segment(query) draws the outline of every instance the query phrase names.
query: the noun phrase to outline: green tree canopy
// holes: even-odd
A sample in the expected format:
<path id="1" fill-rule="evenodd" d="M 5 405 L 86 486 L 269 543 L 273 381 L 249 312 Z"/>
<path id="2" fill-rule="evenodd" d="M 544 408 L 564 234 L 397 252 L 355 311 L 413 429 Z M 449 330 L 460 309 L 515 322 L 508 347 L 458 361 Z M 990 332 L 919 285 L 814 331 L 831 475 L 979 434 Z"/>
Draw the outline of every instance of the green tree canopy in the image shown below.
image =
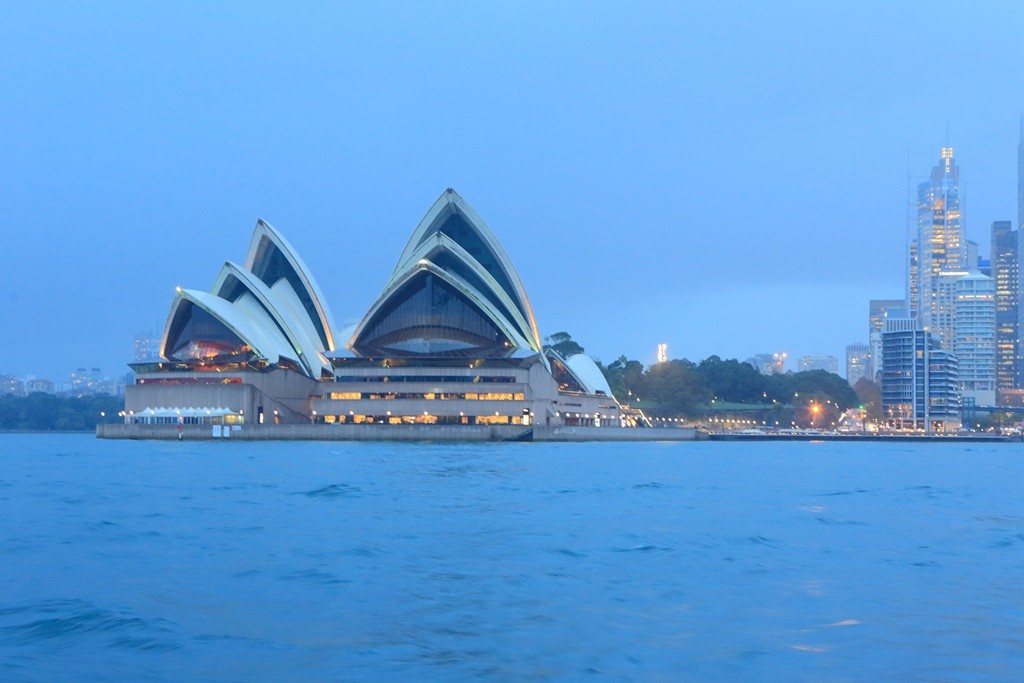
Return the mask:
<path id="1" fill-rule="evenodd" d="M 572 339 L 569 333 L 563 331 L 557 332 L 545 338 L 545 347 L 552 349 L 564 358 L 567 358 L 573 355 L 584 353 L 584 348 Z"/>
<path id="2" fill-rule="evenodd" d="M 715 396 L 727 401 L 742 402 L 762 402 L 767 388 L 766 378 L 748 363 L 740 363 L 737 359 L 723 360 L 718 355 L 713 355 L 698 363 L 697 369 Z"/>
<path id="3" fill-rule="evenodd" d="M 711 393 L 705 380 L 694 364 L 686 360 L 671 360 L 652 365 L 644 376 L 643 385 L 644 398 L 653 399 L 660 404 L 661 412 L 691 416 L 699 414 L 703 404 L 710 400 Z"/>

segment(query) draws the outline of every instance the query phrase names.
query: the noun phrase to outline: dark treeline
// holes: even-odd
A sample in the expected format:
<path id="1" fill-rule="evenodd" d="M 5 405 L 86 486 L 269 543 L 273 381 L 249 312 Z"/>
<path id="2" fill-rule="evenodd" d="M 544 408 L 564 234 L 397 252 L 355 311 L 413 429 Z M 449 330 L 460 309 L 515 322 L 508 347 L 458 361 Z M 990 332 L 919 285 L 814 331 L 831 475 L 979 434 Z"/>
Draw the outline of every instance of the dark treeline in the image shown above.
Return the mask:
<path id="1" fill-rule="evenodd" d="M 827 405 L 830 401 L 839 411 L 859 404 L 858 396 L 845 380 L 835 374 L 820 370 L 772 375 L 762 375 L 750 365 L 733 359 L 723 360 L 716 355 L 696 363 L 682 359 L 659 363 L 645 369 L 641 363 L 621 357 L 602 369 L 616 397 L 623 402 L 635 397 L 656 402 L 662 412 L 694 417 L 713 405 L 712 400 L 725 403 L 795 405 L 813 401 Z"/>
<path id="2" fill-rule="evenodd" d="M 0 430 L 9 431 L 77 431 L 94 430 L 99 422 L 120 422 L 118 412 L 123 410 L 124 403 L 123 398 L 104 394 L 81 397 L 65 397 L 42 393 L 33 393 L 23 397 L 17 397 L 10 395 L 0 396 Z"/>
<path id="3" fill-rule="evenodd" d="M 657 415 L 697 417 L 721 404 L 750 404 L 778 406 L 780 417 L 801 419 L 800 411 L 815 403 L 821 418 L 837 419 L 839 412 L 863 402 L 844 379 L 835 374 L 820 370 L 772 375 L 762 375 L 750 365 L 734 359 L 724 360 L 717 356 L 711 356 L 696 363 L 685 359 L 672 360 L 646 367 L 640 362 L 622 356 L 607 365 L 598 363 L 617 399 L 625 404 L 641 398 L 645 409 Z M 549 345 L 564 356 L 585 352 L 565 331 L 548 337 Z"/>

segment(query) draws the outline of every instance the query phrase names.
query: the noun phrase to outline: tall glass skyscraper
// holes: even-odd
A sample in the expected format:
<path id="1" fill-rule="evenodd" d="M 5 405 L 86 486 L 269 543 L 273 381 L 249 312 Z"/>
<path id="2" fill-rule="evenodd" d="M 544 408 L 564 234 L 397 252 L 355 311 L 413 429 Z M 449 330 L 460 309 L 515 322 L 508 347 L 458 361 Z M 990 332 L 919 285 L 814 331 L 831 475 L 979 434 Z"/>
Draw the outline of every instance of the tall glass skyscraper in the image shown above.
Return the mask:
<path id="1" fill-rule="evenodd" d="M 995 283 L 996 365 L 997 389 L 1016 389 L 1019 385 L 1018 333 L 1019 327 L 1019 260 L 1018 231 L 1013 228 L 1011 221 L 994 221 L 991 226 L 991 273 Z"/>
<path id="2" fill-rule="evenodd" d="M 959 194 L 959 170 L 954 158 L 952 147 L 942 147 L 940 162 L 932 170 L 929 180 L 918 185 L 916 202 L 917 212 L 916 237 L 908 247 L 908 305 L 912 314 L 919 320 L 924 328 L 931 328 L 935 317 L 939 314 L 938 281 L 943 272 L 964 271 L 967 266 L 967 248 L 961 217 Z"/>
<path id="3" fill-rule="evenodd" d="M 993 278 L 974 272 L 954 280 L 954 334 L 951 347 L 958 360 L 960 394 L 965 406 L 969 401 L 978 406 L 996 406 L 996 386 L 997 362 L 995 284 Z"/>

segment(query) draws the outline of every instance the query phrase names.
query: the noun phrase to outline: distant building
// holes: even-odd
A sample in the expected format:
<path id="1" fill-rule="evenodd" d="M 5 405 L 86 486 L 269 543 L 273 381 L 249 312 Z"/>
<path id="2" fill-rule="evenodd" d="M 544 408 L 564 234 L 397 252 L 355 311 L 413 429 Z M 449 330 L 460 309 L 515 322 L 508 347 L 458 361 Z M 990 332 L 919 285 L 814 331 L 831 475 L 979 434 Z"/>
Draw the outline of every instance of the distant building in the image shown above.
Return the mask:
<path id="1" fill-rule="evenodd" d="M 756 354 L 745 361 L 763 375 L 784 374 L 785 370 L 785 362 L 788 355 L 784 352 L 771 354 L 767 353 Z"/>
<path id="2" fill-rule="evenodd" d="M 1018 231 L 1013 229 L 1011 221 L 994 221 L 991 226 L 991 276 L 994 280 L 995 288 L 996 364 L 996 383 L 998 389 L 1014 389 L 1020 387 L 1019 328 L 1019 256 Z"/>
<path id="3" fill-rule="evenodd" d="M 12 375 L 4 374 L 0 374 L 0 395 L 12 395 L 19 396 L 24 395 L 24 386 L 23 382 L 17 379 Z"/>
<path id="4" fill-rule="evenodd" d="M 55 393 L 55 385 L 51 380 L 35 378 L 25 379 L 25 390 L 26 394 L 35 393 L 44 393 L 51 394 Z"/>
<path id="5" fill-rule="evenodd" d="M 667 343 L 660 343 L 657 347 L 657 363 L 664 363 L 668 361 L 667 347 Z"/>
<path id="6" fill-rule="evenodd" d="M 980 270 L 981 261 L 979 254 L 978 244 L 971 240 L 966 240 L 966 255 L 964 269 L 971 271 Z"/>
<path id="7" fill-rule="evenodd" d="M 109 388 L 99 368 L 79 368 L 69 374 L 70 391 L 71 395 L 79 397 L 101 393 L 109 392 Z"/>
<path id="8" fill-rule="evenodd" d="M 958 367 L 956 355 L 942 349 L 936 337 L 922 328 L 916 319 L 887 319 L 882 335 L 882 368 L 881 386 L 883 415 L 888 425 L 897 429 L 910 429 L 938 432 L 953 431 L 961 426 Z"/>
<path id="9" fill-rule="evenodd" d="M 162 338 L 150 332 L 136 334 L 133 340 L 133 361 L 138 362 L 152 360 L 159 358 L 161 339 Z"/>
<path id="10" fill-rule="evenodd" d="M 851 386 L 855 385 L 861 378 L 874 379 L 870 376 L 871 366 L 871 345 L 862 343 L 856 343 L 846 346 L 846 379 Z"/>
<path id="11" fill-rule="evenodd" d="M 838 359 L 832 355 L 816 354 L 802 356 L 798 362 L 799 371 L 823 370 L 834 374 L 838 374 Z"/>
<path id="12" fill-rule="evenodd" d="M 881 334 L 884 328 L 885 320 L 890 317 L 898 317 L 902 318 L 909 317 L 906 300 L 869 300 L 869 344 L 871 348 L 871 359 L 868 376 L 872 381 L 879 382 L 881 371 Z"/>
<path id="13" fill-rule="evenodd" d="M 954 284 L 955 302 L 952 349 L 957 358 L 961 397 L 964 405 L 996 406 L 996 325 L 995 280 L 976 272 L 957 279 Z"/>

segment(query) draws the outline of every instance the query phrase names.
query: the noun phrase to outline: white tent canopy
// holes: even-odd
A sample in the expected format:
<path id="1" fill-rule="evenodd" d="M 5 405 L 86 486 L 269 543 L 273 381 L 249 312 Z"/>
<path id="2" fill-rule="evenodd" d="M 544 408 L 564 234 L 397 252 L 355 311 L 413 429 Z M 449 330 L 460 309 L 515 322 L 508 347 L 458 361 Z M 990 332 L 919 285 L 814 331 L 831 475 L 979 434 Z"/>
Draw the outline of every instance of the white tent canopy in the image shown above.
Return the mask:
<path id="1" fill-rule="evenodd" d="M 239 415 L 240 413 L 225 407 L 160 407 L 150 408 L 148 407 L 143 410 L 136 413 L 138 415 L 147 415 L 153 417 L 221 417 L 227 415 Z"/>

